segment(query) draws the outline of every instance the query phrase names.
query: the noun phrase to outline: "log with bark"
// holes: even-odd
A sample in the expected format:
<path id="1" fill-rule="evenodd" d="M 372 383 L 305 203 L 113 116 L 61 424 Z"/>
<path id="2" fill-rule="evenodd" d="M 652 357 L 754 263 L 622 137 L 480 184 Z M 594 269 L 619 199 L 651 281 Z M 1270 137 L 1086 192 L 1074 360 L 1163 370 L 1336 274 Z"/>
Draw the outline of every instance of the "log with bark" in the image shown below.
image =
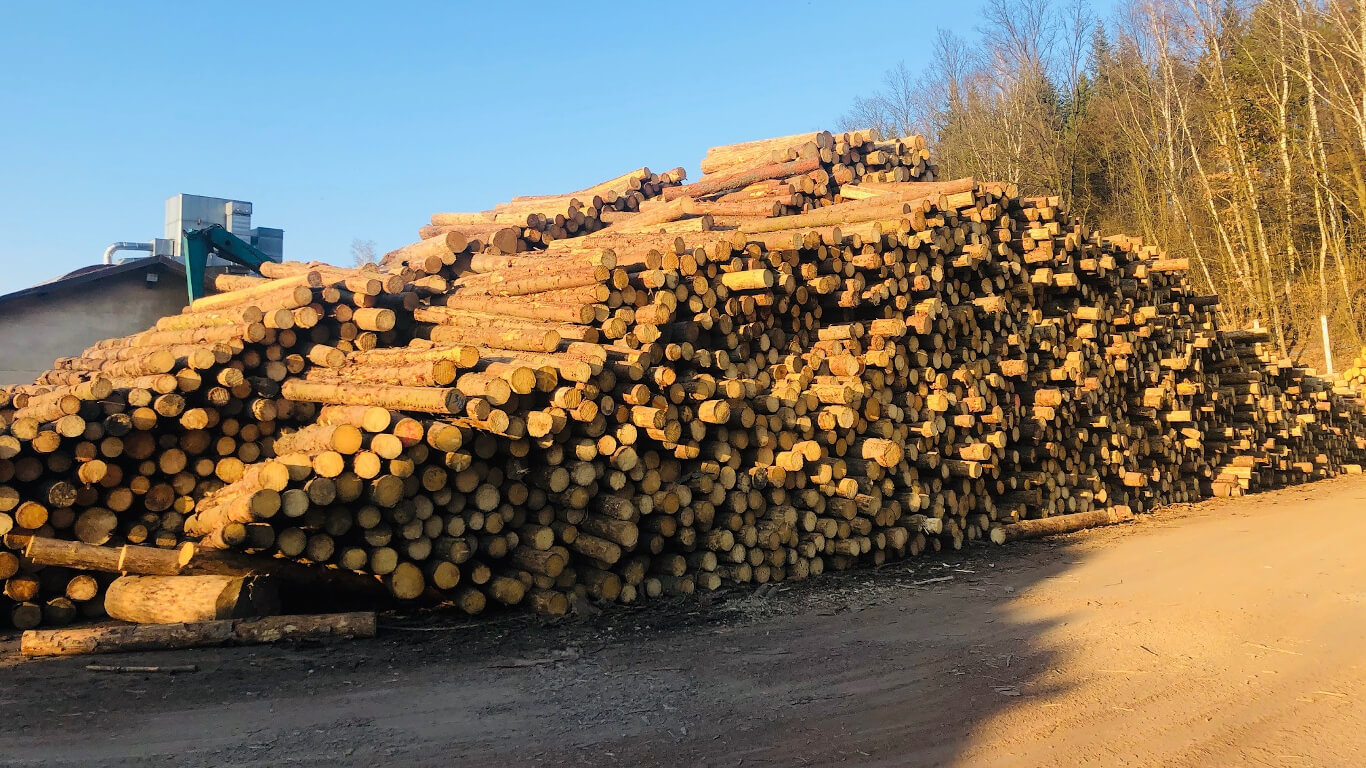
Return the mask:
<path id="1" fill-rule="evenodd" d="M 113 581 L 105 593 L 105 609 L 109 617 L 135 623 L 152 624 L 188 623 L 271 615 L 279 611 L 279 597 L 275 584 L 268 578 L 220 575 L 124 576 Z"/>
<path id="2" fill-rule="evenodd" d="M 58 630 L 32 630 L 25 632 L 21 639 L 21 653 L 28 657 L 61 656 L 142 651 L 157 651 L 221 645 L 244 645 L 291 641 L 366 638 L 376 636 L 377 616 L 371 612 L 354 613 L 282 616 L 257 619 L 232 619 L 180 624 L 120 624 Z"/>

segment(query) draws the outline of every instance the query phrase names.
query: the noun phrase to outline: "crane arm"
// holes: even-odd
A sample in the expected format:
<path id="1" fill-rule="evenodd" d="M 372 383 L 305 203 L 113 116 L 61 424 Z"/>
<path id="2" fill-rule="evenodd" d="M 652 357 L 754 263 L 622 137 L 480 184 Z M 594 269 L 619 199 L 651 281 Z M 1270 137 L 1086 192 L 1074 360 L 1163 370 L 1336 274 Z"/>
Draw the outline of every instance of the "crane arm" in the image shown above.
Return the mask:
<path id="1" fill-rule="evenodd" d="M 263 252 L 228 231 L 221 225 L 213 224 L 199 229 L 185 230 L 183 234 L 181 252 L 184 259 L 189 298 L 191 302 L 205 295 L 205 270 L 208 258 L 211 254 L 258 272 L 263 263 L 274 261 Z"/>

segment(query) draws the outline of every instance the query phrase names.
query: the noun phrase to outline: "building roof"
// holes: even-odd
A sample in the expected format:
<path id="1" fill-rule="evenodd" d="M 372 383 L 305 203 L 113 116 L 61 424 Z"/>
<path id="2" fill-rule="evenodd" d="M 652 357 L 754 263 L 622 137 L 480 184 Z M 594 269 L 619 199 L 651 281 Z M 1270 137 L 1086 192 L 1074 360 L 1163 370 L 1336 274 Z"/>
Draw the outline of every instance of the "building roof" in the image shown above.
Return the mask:
<path id="1" fill-rule="evenodd" d="M 165 268 L 180 275 L 184 275 L 184 266 L 177 260 L 162 256 L 149 256 L 145 257 L 125 259 L 115 264 L 98 264 L 81 268 L 64 275 L 24 289 L 0 296 L 0 304 L 22 298 L 46 294 L 58 290 L 95 282 L 151 267 Z"/>

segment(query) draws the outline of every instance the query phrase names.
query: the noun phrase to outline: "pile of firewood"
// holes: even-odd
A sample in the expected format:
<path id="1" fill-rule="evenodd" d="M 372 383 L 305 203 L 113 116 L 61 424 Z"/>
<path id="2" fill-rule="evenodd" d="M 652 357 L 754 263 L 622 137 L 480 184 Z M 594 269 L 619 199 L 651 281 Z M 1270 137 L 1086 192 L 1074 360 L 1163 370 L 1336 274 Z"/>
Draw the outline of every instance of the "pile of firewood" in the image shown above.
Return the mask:
<path id="1" fill-rule="evenodd" d="M 418 242 L 389 254 L 380 270 L 283 263 L 261 277 L 220 277 L 220 291 L 144 333 L 103 343 L 57 365 L 34 385 L 10 389 L 0 437 L 0 571 L 11 621 L 22 628 L 99 614 L 102 593 L 115 573 L 169 575 L 140 550 L 195 545 L 168 573 L 197 568 L 240 579 L 263 574 L 340 593 L 450 604 L 472 614 L 495 602 L 559 615 L 586 601 L 621 601 L 787 579 L 960 546 L 968 539 L 1017 537 L 1011 524 L 1070 513 L 1111 520 L 1170 503 L 1334 475 L 1366 457 L 1366 413 L 1356 385 L 1328 381 L 1264 354 L 1264 333 L 1219 329 L 1216 296 L 1201 295 L 1185 278 L 1186 264 L 1128 237 L 1103 237 L 1067 216 L 1058 198 L 1022 198 L 1011 184 L 936 179 L 922 140 L 821 132 L 711 149 L 698 182 L 642 170 L 568 196 L 519 198 L 481 214 L 435 214 Z M 53 538 L 120 550 L 112 561 Z"/>

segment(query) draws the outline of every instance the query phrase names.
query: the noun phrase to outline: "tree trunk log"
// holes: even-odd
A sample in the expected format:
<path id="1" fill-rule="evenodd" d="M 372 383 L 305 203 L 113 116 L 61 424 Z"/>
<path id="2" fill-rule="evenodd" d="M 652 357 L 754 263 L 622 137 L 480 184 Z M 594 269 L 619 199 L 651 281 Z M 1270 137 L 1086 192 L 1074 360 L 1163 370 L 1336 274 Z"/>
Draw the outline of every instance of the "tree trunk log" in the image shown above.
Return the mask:
<path id="1" fill-rule="evenodd" d="M 88 628 L 26 631 L 21 639 L 21 652 L 28 657 L 59 656 L 139 651 L 169 650 L 218 645 L 256 644 L 294 640 L 351 639 L 375 637 L 378 617 L 372 612 L 353 613 L 283 616 L 258 619 L 240 619 L 178 624 L 150 625 L 108 625 Z"/>
<path id="2" fill-rule="evenodd" d="M 268 579 L 253 577 L 210 575 L 178 576 L 124 576 L 111 583 L 105 596 L 105 609 L 111 617 L 135 623 L 167 624 L 208 621 L 266 615 L 279 611 L 279 600 L 274 584 Z"/>
<path id="3" fill-rule="evenodd" d="M 1116 506 L 1108 508 L 1079 513 L 1058 515 L 999 526 L 991 530 L 991 540 L 999 545 L 1007 542 L 1073 532 L 1089 528 L 1125 522 L 1133 519 L 1133 515 L 1127 506 Z"/>

